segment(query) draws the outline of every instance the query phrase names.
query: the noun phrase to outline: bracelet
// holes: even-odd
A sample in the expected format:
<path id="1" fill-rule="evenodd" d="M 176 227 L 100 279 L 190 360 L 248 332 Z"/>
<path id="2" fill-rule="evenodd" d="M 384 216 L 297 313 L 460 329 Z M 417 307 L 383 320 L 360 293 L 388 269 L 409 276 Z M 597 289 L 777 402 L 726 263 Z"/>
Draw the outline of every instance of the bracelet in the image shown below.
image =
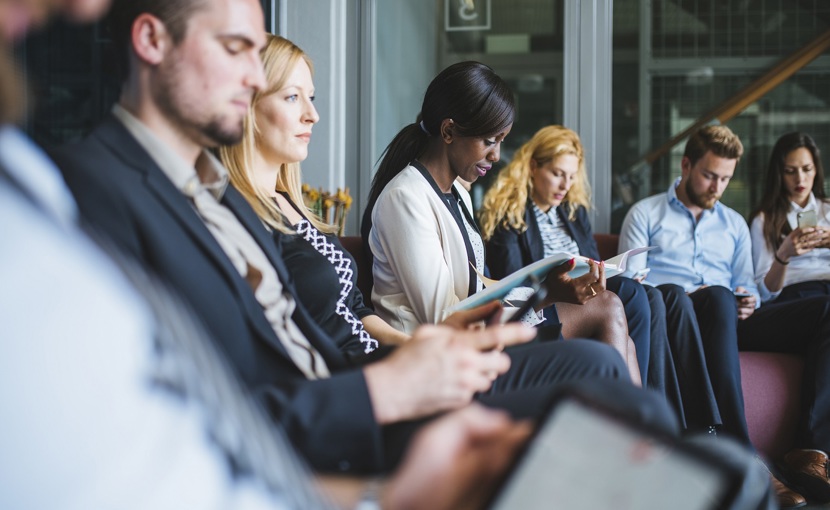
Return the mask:
<path id="1" fill-rule="evenodd" d="M 774 255 L 775 260 L 781 264 L 782 265 L 788 265 L 789 263 L 789 259 L 788 261 L 784 261 L 778 257 L 777 252 L 775 252 Z"/>

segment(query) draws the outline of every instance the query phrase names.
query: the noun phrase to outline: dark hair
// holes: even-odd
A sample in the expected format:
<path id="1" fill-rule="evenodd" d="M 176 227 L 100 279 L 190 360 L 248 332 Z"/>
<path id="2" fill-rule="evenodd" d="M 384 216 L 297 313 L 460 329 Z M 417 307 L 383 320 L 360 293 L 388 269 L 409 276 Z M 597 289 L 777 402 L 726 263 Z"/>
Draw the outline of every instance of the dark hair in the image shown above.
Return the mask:
<path id="1" fill-rule="evenodd" d="M 810 152 L 815 168 L 815 174 L 812 190 L 817 199 L 825 199 L 823 171 L 823 167 L 820 158 L 820 152 L 815 142 L 809 135 L 799 132 L 793 132 L 781 136 L 775 144 L 771 153 L 765 177 L 765 185 L 759 208 L 751 214 L 751 219 L 760 214 L 764 214 L 764 238 L 770 250 L 775 251 L 780 245 L 783 237 L 789 234 L 792 230 L 786 218 L 790 208 L 790 201 L 783 178 L 786 156 L 798 148 L 805 148 Z"/>
<path id="2" fill-rule="evenodd" d="M 709 125 L 701 128 L 691 135 L 686 144 L 684 151 L 684 157 L 688 158 L 692 165 L 696 164 L 709 150 L 716 156 L 723 158 L 739 160 L 743 153 L 743 147 L 739 137 L 732 132 L 728 127 L 721 125 Z"/>
<path id="3" fill-rule="evenodd" d="M 129 53 L 131 45 L 131 38 L 132 26 L 137 17 L 145 13 L 151 14 L 163 22 L 174 43 L 177 44 L 183 40 L 186 34 L 188 21 L 194 12 L 204 7 L 211 0 L 114 0 L 109 17 L 110 32 L 112 36 L 114 49 L 116 57 L 116 66 L 120 79 L 125 80 L 129 73 Z"/>
<path id="4" fill-rule="evenodd" d="M 508 85 L 489 67 L 479 62 L 467 61 L 451 65 L 436 76 L 427 88 L 420 113 L 415 122 L 403 128 L 386 148 L 377 172 L 372 182 L 367 208 L 364 214 L 364 225 L 371 216 L 371 212 L 378 197 L 387 184 L 413 160 L 423 153 L 430 136 L 438 135 L 443 119 L 453 119 L 456 134 L 463 137 L 480 137 L 494 135 L 504 130 L 513 123 L 515 112 L 514 97 Z M 424 129 L 419 125 L 422 121 Z"/>

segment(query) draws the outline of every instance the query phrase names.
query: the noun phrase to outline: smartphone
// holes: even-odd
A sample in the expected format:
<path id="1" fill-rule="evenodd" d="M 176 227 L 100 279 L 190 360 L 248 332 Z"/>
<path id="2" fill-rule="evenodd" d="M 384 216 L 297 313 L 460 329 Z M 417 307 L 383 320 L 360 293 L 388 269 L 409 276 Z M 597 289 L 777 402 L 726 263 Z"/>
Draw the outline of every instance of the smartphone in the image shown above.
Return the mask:
<path id="1" fill-rule="evenodd" d="M 644 268 L 639 270 L 632 275 L 632 279 L 637 279 L 641 277 L 645 278 L 648 274 L 650 272 L 651 268 Z"/>
<path id="2" fill-rule="evenodd" d="M 817 216 L 815 210 L 808 210 L 797 213 L 797 224 L 799 228 L 817 227 Z"/>
<path id="3" fill-rule="evenodd" d="M 555 399 L 546 416 L 542 418 L 532 437 L 497 487 L 489 506 L 490 510 L 539 510 L 553 508 L 583 509 L 690 510 L 709 510 L 729 508 L 737 493 L 741 476 L 734 467 L 716 456 L 636 423 L 603 405 L 592 401 L 585 395 L 569 394 Z"/>
<path id="4" fill-rule="evenodd" d="M 536 305 L 542 301 L 546 296 L 546 289 L 542 287 L 537 277 L 531 277 L 530 286 L 534 292 L 528 298 L 516 311 L 513 315 L 511 315 L 507 322 L 518 322 L 525 314 L 534 309 Z"/>
<path id="5" fill-rule="evenodd" d="M 743 292 L 733 291 L 734 296 L 737 298 L 743 298 L 752 296 L 752 293 L 748 292 Z"/>

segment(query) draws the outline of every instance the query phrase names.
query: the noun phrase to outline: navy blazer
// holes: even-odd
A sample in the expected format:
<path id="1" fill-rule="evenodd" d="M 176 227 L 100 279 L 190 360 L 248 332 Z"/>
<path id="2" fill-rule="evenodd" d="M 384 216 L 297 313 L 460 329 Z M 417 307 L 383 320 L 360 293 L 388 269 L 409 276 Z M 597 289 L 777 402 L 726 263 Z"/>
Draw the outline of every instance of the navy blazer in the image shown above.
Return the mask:
<path id="1" fill-rule="evenodd" d="M 83 141 L 59 150 L 54 157 L 77 201 L 84 221 L 111 239 L 125 252 L 156 273 L 176 290 L 200 319 L 238 374 L 255 395 L 262 398 L 269 414 L 282 425 L 294 445 L 316 469 L 327 471 L 340 470 L 371 472 L 382 469 L 384 460 L 382 431 L 375 421 L 372 405 L 362 370 L 350 366 L 340 351 L 318 327 L 299 303 L 293 317 L 310 341 L 322 354 L 332 371 L 331 379 L 308 381 L 291 360 L 266 318 L 250 287 L 236 270 L 189 202 L 119 121 L 111 115 Z M 243 197 L 229 186 L 222 201 L 238 218 L 264 251 L 288 291 L 294 293 L 293 283 L 274 241 Z"/>
<path id="2" fill-rule="evenodd" d="M 502 225 L 498 227 L 488 242 L 486 247 L 487 263 L 493 278 L 500 279 L 532 263 L 544 258 L 544 248 L 537 220 L 532 208 L 533 202 L 528 198 L 524 216 L 527 229 L 521 233 L 511 228 Z M 558 216 L 578 246 L 579 254 L 596 260 L 600 260 L 598 248 L 594 239 L 591 226 L 588 219 L 587 210 L 583 207 L 578 208 L 573 222 L 567 218 L 567 203 L 563 202 L 556 209 Z"/>

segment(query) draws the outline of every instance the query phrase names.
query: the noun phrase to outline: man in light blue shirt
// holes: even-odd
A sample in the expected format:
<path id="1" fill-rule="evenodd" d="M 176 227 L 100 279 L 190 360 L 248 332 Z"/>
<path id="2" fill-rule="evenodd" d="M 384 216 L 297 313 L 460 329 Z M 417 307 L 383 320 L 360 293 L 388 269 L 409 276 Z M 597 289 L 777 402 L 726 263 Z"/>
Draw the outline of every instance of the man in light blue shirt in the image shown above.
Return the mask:
<path id="1" fill-rule="evenodd" d="M 633 206 L 623 222 L 619 249 L 623 251 L 642 246 L 655 246 L 659 248 L 631 259 L 629 271 L 634 272 L 649 266 L 647 284 L 656 285 L 666 300 L 668 323 L 683 317 L 695 318 L 697 328 L 682 341 L 692 346 L 676 344 L 678 349 L 701 348 L 723 422 L 723 430 L 749 444 L 742 396 L 738 350 L 792 352 L 805 355 L 808 365 L 805 375 L 804 413 L 796 446 L 806 449 L 830 450 L 830 298 L 813 298 L 759 309 L 760 297 L 754 281 L 749 230 L 743 217 L 718 201 L 732 177 L 743 150 L 740 139 L 725 126 L 707 126 L 693 134 L 687 143 L 682 161 L 682 175 L 666 192 L 644 199 Z M 794 471 L 812 471 L 824 473 L 823 477 L 813 477 L 807 481 L 814 487 L 810 492 L 817 500 L 830 500 L 830 481 L 826 475 L 827 457 L 823 453 L 809 462 L 798 461 L 806 450 L 797 450 L 788 455 Z M 676 362 L 687 362 L 681 356 Z"/>
<path id="2" fill-rule="evenodd" d="M 757 288 L 754 282 L 751 254 L 751 242 L 746 222 L 738 212 L 716 201 L 708 208 L 683 203 L 690 201 L 687 189 L 694 180 L 679 178 L 669 187 L 668 192 L 650 197 L 637 204 L 630 210 L 624 224 L 620 250 L 627 250 L 641 241 L 661 248 L 632 259 L 630 269 L 635 271 L 649 266 L 647 282 L 656 285 L 670 283 L 678 285 L 690 293 L 704 286 L 719 286 L 750 294 L 742 311 L 744 318 L 752 314 L 750 310 L 760 304 Z M 731 170 L 727 176 L 701 173 L 700 180 L 718 188 L 718 198 L 731 177 Z M 731 160 L 733 172 L 737 160 Z"/>

